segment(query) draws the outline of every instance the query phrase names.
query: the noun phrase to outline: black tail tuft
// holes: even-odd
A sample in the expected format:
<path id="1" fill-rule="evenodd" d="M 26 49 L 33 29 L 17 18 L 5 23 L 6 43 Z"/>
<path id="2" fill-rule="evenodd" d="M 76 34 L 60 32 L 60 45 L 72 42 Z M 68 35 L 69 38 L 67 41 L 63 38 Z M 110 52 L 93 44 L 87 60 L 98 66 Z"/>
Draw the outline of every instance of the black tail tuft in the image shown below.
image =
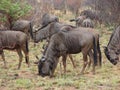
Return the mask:
<path id="1" fill-rule="evenodd" d="M 29 52 L 28 40 L 26 40 L 26 51 Z"/>
<path id="2" fill-rule="evenodd" d="M 96 67 L 97 63 L 97 47 L 95 37 L 93 37 L 93 42 L 94 48 L 93 46 L 94 56 L 94 64 Z"/>
<path id="3" fill-rule="evenodd" d="M 102 66 L 102 57 L 100 47 L 99 40 L 99 36 L 98 38 L 97 44 L 97 48 L 99 55 L 99 65 Z"/>
<path id="4" fill-rule="evenodd" d="M 29 53 L 28 42 L 26 39 L 26 52 Z M 26 63 L 28 64 L 29 63 L 29 59 L 28 56 L 25 56 Z"/>

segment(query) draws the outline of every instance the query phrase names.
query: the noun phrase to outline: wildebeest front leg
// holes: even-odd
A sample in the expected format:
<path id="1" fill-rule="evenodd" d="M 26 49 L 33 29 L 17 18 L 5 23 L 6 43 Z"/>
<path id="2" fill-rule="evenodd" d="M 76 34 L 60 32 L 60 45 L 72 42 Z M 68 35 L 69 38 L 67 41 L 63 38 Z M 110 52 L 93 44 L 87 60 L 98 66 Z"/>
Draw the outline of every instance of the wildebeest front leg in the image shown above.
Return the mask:
<path id="1" fill-rule="evenodd" d="M 72 63 L 74 68 L 75 68 L 75 64 L 73 58 L 71 54 L 68 55 Z"/>
<path id="2" fill-rule="evenodd" d="M 83 58 L 84 62 L 83 63 L 83 67 L 81 71 L 81 74 L 83 74 L 88 63 L 87 57 L 87 53 L 83 53 Z"/>
<path id="3" fill-rule="evenodd" d="M 67 55 L 66 54 L 62 56 L 62 60 L 64 68 L 64 73 L 66 73 L 66 61 Z"/>
<path id="4" fill-rule="evenodd" d="M 7 68 L 5 58 L 3 50 L 2 52 L 0 52 L 2 58 L 4 63 L 4 67 Z"/>
<path id="5" fill-rule="evenodd" d="M 17 49 L 17 52 L 19 56 L 19 62 L 18 69 L 20 69 L 22 61 L 23 56 L 21 50 L 22 49 Z"/>

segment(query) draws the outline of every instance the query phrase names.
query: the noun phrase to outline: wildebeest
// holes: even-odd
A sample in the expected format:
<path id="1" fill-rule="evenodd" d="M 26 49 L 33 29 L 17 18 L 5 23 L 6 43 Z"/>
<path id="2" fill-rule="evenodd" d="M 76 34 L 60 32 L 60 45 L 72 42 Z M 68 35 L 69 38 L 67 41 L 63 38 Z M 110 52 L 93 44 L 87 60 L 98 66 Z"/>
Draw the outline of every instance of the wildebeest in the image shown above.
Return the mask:
<path id="1" fill-rule="evenodd" d="M 45 13 L 42 18 L 41 20 L 42 24 L 41 22 L 42 26 L 35 34 L 34 32 L 34 35 L 32 33 L 31 37 L 33 35 L 35 43 L 36 42 L 37 43 L 42 40 L 44 39 L 48 39 L 46 40 L 48 41 L 52 35 L 60 31 L 60 27 L 61 28 L 65 27 L 68 28 L 66 27 L 70 25 L 62 24 L 64 23 L 59 23 L 59 18 L 57 16 L 47 13 Z M 73 60 L 72 55 L 68 55 L 73 65 L 74 68 L 75 66 L 74 61 Z M 64 72 L 66 72 L 66 66 L 63 61 L 64 68 Z M 49 27 L 50 22 L 51 23 L 57 23 L 54 25 Z M 67 55 L 64 55 L 62 61 L 65 60 L 67 59 L 63 59 L 67 57 Z M 69 28 L 73 27 L 74 26 L 69 26 L 71 27 Z"/>
<path id="2" fill-rule="evenodd" d="M 18 20 L 16 21 L 15 21 L 12 27 L 12 30 L 24 32 L 25 33 L 29 36 L 30 30 L 31 28 L 32 30 L 32 25 L 30 21 L 26 20 Z M 33 37 L 32 36 L 32 38 L 33 38 Z"/>
<path id="3" fill-rule="evenodd" d="M 87 19 L 84 19 L 81 25 L 83 27 L 95 28 L 94 27 L 93 21 L 89 18 L 85 18 Z"/>
<path id="4" fill-rule="evenodd" d="M 114 65 L 116 65 L 119 61 L 120 47 L 120 26 L 119 26 L 115 29 L 117 30 L 114 30 L 111 36 L 108 44 L 106 48 L 105 46 L 104 52 L 108 60 Z"/>
<path id="5" fill-rule="evenodd" d="M 76 28 L 74 26 L 68 25 L 58 22 L 52 22 L 48 24 L 49 25 L 44 26 L 34 33 L 33 32 L 34 42 L 36 42 L 37 43 L 42 40 L 49 38 L 53 35 L 59 32 L 61 28 L 67 28 L 67 30 L 70 28 Z M 74 68 L 75 66 L 74 62 L 72 56 L 72 55 L 68 55 L 73 65 Z M 63 55 L 63 57 L 62 61 L 66 60 L 67 59 L 63 59 L 67 57 L 67 55 Z M 64 68 L 64 72 L 66 72 L 66 66 L 63 61 Z M 69 28 L 68 29 L 68 27 L 69 27 Z"/>
<path id="6" fill-rule="evenodd" d="M 35 32 L 33 32 L 34 42 L 37 43 L 42 40 L 47 39 L 49 36 L 49 38 L 54 34 L 59 32 L 61 28 L 67 26 L 73 27 L 75 26 L 68 25 L 58 22 L 51 22 L 53 23 L 49 23 L 48 25 L 42 27 Z M 32 31 L 31 30 L 31 32 L 32 32 Z"/>
<path id="7" fill-rule="evenodd" d="M 98 20 L 98 15 L 95 11 L 89 10 L 83 10 L 80 14 L 80 16 L 86 16 L 86 18 L 90 18 L 92 20 Z"/>
<path id="8" fill-rule="evenodd" d="M 75 21 L 76 22 L 76 27 L 81 27 L 82 28 L 82 27 L 89 27 L 89 28 L 93 28 L 94 25 L 93 24 L 92 20 L 90 18 L 86 18 L 86 16 L 83 15 L 83 16 L 81 16 L 76 19 L 72 19 L 70 21 Z M 99 34 L 95 30 L 91 29 L 91 31 L 90 32 L 92 32 L 94 35 L 98 43 L 99 43 Z M 101 57 L 101 52 L 98 44 L 98 53 L 99 53 L 99 56 L 98 56 L 99 57 L 99 66 L 103 65 L 101 64 L 102 61 L 101 60 L 102 60 L 102 57 Z M 92 59 L 91 57 L 92 55 L 91 53 L 92 51 L 90 51 L 90 53 L 88 54 L 90 56 L 90 63 L 89 63 L 89 67 L 90 67 L 90 64 Z M 79 20 L 79 19 L 81 19 Z M 81 21 L 79 22 L 79 21 Z M 86 30 L 86 29 L 85 29 Z"/>
<path id="9" fill-rule="evenodd" d="M 48 46 L 47 50 L 44 56 L 40 59 L 38 67 L 38 71 L 41 76 L 45 76 L 48 75 L 52 76 L 54 72 L 56 67 L 57 67 L 58 60 L 60 56 L 68 54 L 76 54 L 80 52 L 82 52 L 83 56 L 84 63 L 83 67 L 81 71 L 81 73 L 83 73 L 88 63 L 87 58 L 87 56 L 90 50 L 93 49 L 94 55 L 92 56 L 94 56 L 93 73 L 95 73 L 95 66 L 97 62 L 97 50 L 96 41 L 94 36 L 93 33 L 92 33 L 88 30 L 83 30 L 87 28 L 75 28 L 74 30 L 64 31 L 66 30 L 62 31 L 61 31 L 55 34 L 51 37 L 50 42 Z M 88 27 L 87 29 L 89 29 Z M 79 30 L 80 29 L 82 30 Z"/>
<path id="10" fill-rule="evenodd" d="M 94 11 L 87 9 L 88 10 L 83 10 L 80 14 L 80 16 L 86 16 L 86 18 L 89 18 L 94 21 L 97 22 L 97 21 L 101 24 L 102 23 L 102 19 L 101 15 L 98 11 Z"/>
<path id="11" fill-rule="evenodd" d="M 71 19 L 70 22 L 76 21 L 74 22 L 76 22 L 76 26 L 79 27 L 81 26 L 83 21 L 84 21 L 85 18 L 86 20 L 86 16 L 79 16 L 75 19 Z"/>
<path id="12" fill-rule="evenodd" d="M 26 62 L 28 65 L 29 67 L 29 53 L 28 44 L 27 35 L 25 33 L 18 31 L 3 30 L 1 30 L 0 33 L 0 53 L 2 56 L 2 58 L 4 62 L 4 66 L 6 67 L 6 63 L 4 55 L 4 50 L 3 52 L 4 49 L 9 50 L 16 50 L 19 56 L 19 62 L 18 69 L 20 69 L 22 60 L 23 57 L 22 52 L 23 51 L 25 55 Z"/>
<path id="13" fill-rule="evenodd" d="M 53 22 L 47 25 L 47 26 L 42 28 L 42 29 L 37 31 L 36 33 L 36 37 L 35 38 L 34 36 L 35 42 L 39 42 L 40 40 L 45 39 L 48 37 L 50 37 L 54 34 L 59 32 L 60 31 L 62 30 L 60 29 L 64 30 L 68 30 L 66 31 L 73 30 L 77 27 L 75 27 L 70 25 L 66 25 L 62 23 L 57 22 Z M 92 33 L 95 37 L 97 41 L 98 47 L 99 45 L 99 34 L 98 34 L 94 31 L 96 30 L 88 29 L 85 28 L 84 30 Z M 99 57 L 100 66 L 101 64 L 101 54 L 99 46 L 98 49 L 97 48 L 99 55 L 98 54 Z M 63 62 L 64 64 L 63 63 L 64 67 L 64 73 L 66 71 L 66 67 L 65 62 Z M 90 50 L 90 54 L 88 54 L 90 57 L 90 64 L 92 60 L 91 56 L 91 52 Z M 75 66 L 73 62 L 73 60 L 71 60 L 73 64 L 74 68 Z M 70 55 L 69 57 L 72 59 L 72 58 Z M 65 58 L 64 61 L 66 61 Z M 64 55 L 63 57 L 65 57 Z"/>

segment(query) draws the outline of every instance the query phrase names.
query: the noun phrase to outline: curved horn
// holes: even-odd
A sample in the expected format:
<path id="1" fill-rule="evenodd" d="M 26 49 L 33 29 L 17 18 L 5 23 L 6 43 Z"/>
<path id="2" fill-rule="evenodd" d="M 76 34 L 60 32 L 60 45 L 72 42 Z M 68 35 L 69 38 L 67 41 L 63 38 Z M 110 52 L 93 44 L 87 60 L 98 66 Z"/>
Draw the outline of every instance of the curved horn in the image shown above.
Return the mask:
<path id="1" fill-rule="evenodd" d="M 39 57 L 37 55 L 35 56 L 38 61 L 39 59 Z"/>

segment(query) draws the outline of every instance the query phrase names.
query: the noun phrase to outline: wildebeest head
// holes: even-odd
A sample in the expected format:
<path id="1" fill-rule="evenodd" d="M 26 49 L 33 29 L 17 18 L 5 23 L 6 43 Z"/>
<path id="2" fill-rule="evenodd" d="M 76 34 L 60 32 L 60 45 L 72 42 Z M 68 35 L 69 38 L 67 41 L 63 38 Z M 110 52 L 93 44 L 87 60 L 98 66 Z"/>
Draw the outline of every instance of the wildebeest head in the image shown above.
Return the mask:
<path id="1" fill-rule="evenodd" d="M 119 59 L 117 54 L 116 54 L 114 50 L 110 50 L 108 47 L 104 47 L 104 52 L 108 60 L 114 65 L 116 65 L 117 64 Z"/>
<path id="2" fill-rule="evenodd" d="M 54 71 L 56 66 L 56 62 L 55 64 L 54 60 L 50 60 L 48 59 L 44 56 L 39 60 L 38 67 L 38 71 L 39 75 L 43 76 L 41 77 L 47 76 L 51 76 L 49 77 L 53 76 Z"/>
<path id="3" fill-rule="evenodd" d="M 41 21 L 42 26 L 45 26 L 52 22 L 59 22 L 59 18 L 57 16 L 46 13 L 45 13 L 42 18 L 42 23 Z"/>

